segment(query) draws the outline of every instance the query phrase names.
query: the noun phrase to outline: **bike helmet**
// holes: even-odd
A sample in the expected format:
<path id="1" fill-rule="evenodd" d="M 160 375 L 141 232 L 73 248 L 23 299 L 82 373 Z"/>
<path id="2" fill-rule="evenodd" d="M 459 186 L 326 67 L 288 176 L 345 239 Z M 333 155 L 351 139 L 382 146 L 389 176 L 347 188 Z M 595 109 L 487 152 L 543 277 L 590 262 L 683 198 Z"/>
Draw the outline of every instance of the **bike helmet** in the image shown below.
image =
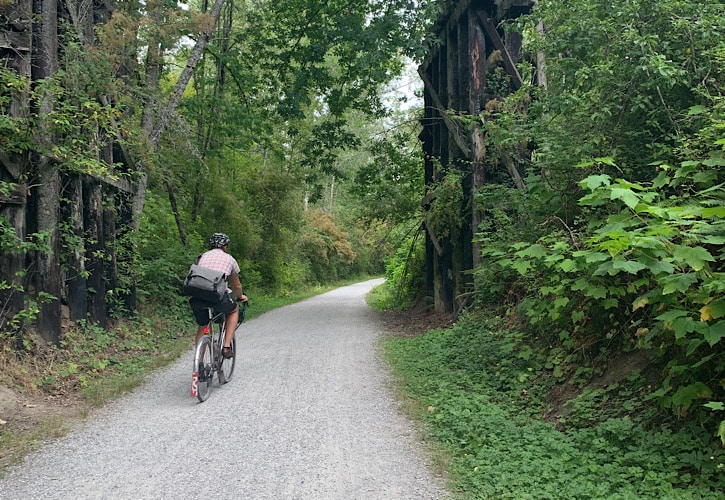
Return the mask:
<path id="1" fill-rule="evenodd" d="M 210 248 L 220 248 L 224 247 L 228 245 L 230 240 L 228 236 L 223 233 L 214 233 L 210 238 Z"/>

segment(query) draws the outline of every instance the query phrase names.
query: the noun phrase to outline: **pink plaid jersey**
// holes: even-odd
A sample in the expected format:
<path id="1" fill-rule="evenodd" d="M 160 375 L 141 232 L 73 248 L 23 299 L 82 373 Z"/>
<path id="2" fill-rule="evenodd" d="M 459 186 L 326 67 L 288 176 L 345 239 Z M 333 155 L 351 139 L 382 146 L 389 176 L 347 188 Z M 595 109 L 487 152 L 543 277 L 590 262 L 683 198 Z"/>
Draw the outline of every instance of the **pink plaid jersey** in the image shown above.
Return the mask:
<path id="1" fill-rule="evenodd" d="M 214 248 L 201 255 L 197 264 L 203 267 L 224 273 L 228 276 L 232 274 L 237 274 L 240 272 L 240 268 L 236 260 L 230 255 L 221 249 Z"/>

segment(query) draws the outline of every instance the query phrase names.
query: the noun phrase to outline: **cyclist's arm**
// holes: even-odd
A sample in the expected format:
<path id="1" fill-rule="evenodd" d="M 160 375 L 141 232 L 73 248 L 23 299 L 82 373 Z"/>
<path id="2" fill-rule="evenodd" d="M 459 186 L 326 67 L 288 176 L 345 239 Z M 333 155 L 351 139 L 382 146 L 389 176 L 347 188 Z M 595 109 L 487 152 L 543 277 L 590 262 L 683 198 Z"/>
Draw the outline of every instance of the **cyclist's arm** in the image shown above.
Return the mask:
<path id="1" fill-rule="evenodd" d="M 242 286 L 238 274 L 232 274 L 229 278 L 229 286 L 234 292 L 238 299 L 245 300 L 246 296 L 243 293 Z"/>

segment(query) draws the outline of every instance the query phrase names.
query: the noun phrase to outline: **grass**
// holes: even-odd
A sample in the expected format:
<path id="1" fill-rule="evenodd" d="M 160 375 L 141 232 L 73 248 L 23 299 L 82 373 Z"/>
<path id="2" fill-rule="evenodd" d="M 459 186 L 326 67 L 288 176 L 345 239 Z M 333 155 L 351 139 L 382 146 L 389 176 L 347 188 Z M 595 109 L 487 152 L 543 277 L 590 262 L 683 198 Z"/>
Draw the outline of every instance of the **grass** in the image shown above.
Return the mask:
<path id="1" fill-rule="evenodd" d="M 381 346 L 393 369 L 399 390 L 414 402 L 407 405 L 411 418 L 421 421 L 428 435 L 445 452 L 450 488 L 459 499 L 725 499 L 725 454 L 714 437 L 699 429 L 672 429 L 665 425 L 647 427 L 634 415 L 606 413 L 604 418 L 591 400 L 574 408 L 576 414 L 562 431 L 542 418 L 546 405 L 547 381 L 526 350 L 521 350 L 519 338 L 490 321 L 470 316 L 461 320 L 452 328 L 432 331 L 414 338 L 387 337 Z"/>

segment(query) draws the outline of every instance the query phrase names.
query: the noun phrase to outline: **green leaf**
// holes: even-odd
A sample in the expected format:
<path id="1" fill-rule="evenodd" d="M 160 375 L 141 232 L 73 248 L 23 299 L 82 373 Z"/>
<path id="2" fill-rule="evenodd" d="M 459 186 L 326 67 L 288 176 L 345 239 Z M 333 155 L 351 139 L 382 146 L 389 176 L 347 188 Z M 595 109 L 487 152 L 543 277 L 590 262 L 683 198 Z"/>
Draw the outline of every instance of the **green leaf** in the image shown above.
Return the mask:
<path id="1" fill-rule="evenodd" d="M 587 177 L 579 182 L 580 186 L 586 189 L 593 191 L 598 188 L 602 186 L 609 186 L 611 183 L 611 176 L 604 174 L 600 175 L 592 175 Z"/>
<path id="2" fill-rule="evenodd" d="M 703 382 L 696 382 L 696 383 L 680 388 L 676 391 L 672 398 L 673 406 L 677 409 L 682 409 L 687 410 L 695 399 L 703 399 L 708 398 L 712 395 L 712 391 Z"/>
<path id="3" fill-rule="evenodd" d="M 678 245 L 675 249 L 674 256 L 675 260 L 686 264 L 696 271 L 702 270 L 706 262 L 714 262 L 715 258 L 703 247 L 693 247 Z"/>
<path id="4" fill-rule="evenodd" d="M 618 307 L 619 303 L 617 299 L 613 298 L 608 298 L 610 299 L 603 300 L 602 303 L 602 307 L 606 310 Z"/>
<path id="5" fill-rule="evenodd" d="M 608 166 L 615 167 L 616 167 L 616 164 L 613 157 L 598 157 L 594 159 L 595 163 L 600 163 Z"/>
<path id="6" fill-rule="evenodd" d="M 622 188 L 612 188 L 610 198 L 612 200 L 618 199 L 624 202 L 630 209 L 634 209 L 639 203 L 640 199 L 637 194 L 630 189 Z"/>
<path id="7" fill-rule="evenodd" d="M 608 254 L 600 252 L 594 252 L 586 250 L 578 251 L 573 253 L 573 257 L 584 257 L 585 262 L 588 263 L 602 262 L 606 261 L 610 258 Z"/>
<path id="8" fill-rule="evenodd" d="M 513 267 L 513 262 L 515 262 L 511 259 L 501 259 L 496 261 L 498 265 L 504 268 L 508 268 Z"/>
<path id="9" fill-rule="evenodd" d="M 613 269 L 627 272 L 631 274 L 635 274 L 640 271 L 646 268 L 646 265 L 637 261 L 627 260 L 618 260 L 613 260 Z"/>
<path id="10" fill-rule="evenodd" d="M 619 185 L 620 187 L 628 189 L 634 189 L 639 191 L 643 191 L 645 188 L 639 184 L 633 183 L 621 178 L 620 179 L 616 179 L 616 181 Z"/>
<path id="11" fill-rule="evenodd" d="M 521 250 L 515 253 L 516 256 L 521 257 L 528 257 L 539 258 L 543 257 L 547 255 L 547 251 L 542 245 L 538 244 L 533 244 L 528 247 Z"/>
<path id="12" fill-rule="evenodd" d="M 617 275 L 619 271 L 613 270 L 613 261 L 609 261 L 602 264 L 592 273 L 596 276 L 603 276 L 607 274 L 611 276 Z"/>
<path id="13" fill-rule="evenodd" d="M 725 166 L 725 158 L 710 158 L 705 160 L 704 161 L 703 159 L 702 164 L 709 167 L 718 167 Z"/>
<path id="14" fill-rule="evenodd" d="M 717 236 L 711 235 L 713 236 L 704 236 L 700 241 L 704 244 L 713 245 L 721 245 L 725 244 L 725 236 Z"/>
<path id="15" fill-rule="evenodd" d="M 702 218 L 725 218 L 725 206 L 718 206 L 720 207 L 704 208 L 702 211 Z"/>
<path id="16" fill-rule="evenodd" d="M 691 333 L 696 330 L 697 324 L 692 318 L 688 317 L 683 317 L 675 320 L 669 325 L 671 329 L 675 334 L 675 338 L 679 340 L 683 339 L 689 333 Z"/>
<path id="17" fill-rule="evenodd" d="M 650 272 L 655 275 L 664 274 L 671 274 L 675 272 L 676 268 L 672 263 L 667 260 L 659 260 L 650 265 Z"/>
<path id="18" fill-rule="evenodd" d="M 675 292 L 684 293 L 690 288 L 692 284 L 696 283 L 698 280 L 696 273 L 687 273 L 683 274 L 679 274 L 663 277 L 659 281 L 663 286 L 662 294 L 667 295 Z"/>
<path id="19" fill-rule="evenodd" d="M 577 267 L 576 262 L 570 259 L 565 259 L 564 261 L 559 264 L 559 267 L 566 273 L 578 270 L 578 265 Z"/>
<path id="20" fill-rule="evenodd" d="M 725 336 L 725 321 L 721 321 L 709 326 L 709 330 L 704 336 L 705 340 L 709 343 L 711 347 L 720 342 Z"/>
<path id="21" fill-rule="evenodd" d="M 671 181 L 670 176 L 664 171 L 659 173 L 659 175 L 655 179 L 652 184 L 653 188 L 658 190 L 665 186 L 669 185 Z"/>
<path id="22" fill-rule="evenodd" d="M 667 323 L 679 318 L 685 317 L 688 315 L 687 311 L 681 310 L 670 310 L 660 315 L 655 318 L 656 320 L 661 321 Z"/>
<path id="23" fill-rule="evenodd" d="M 518 260 L 514 261 L 512 266 L 520 275 L 524 276 L 528 273 L 526 272 L 532 269 L 530 262 L 526 260 Z"/>
<path id="24" fill-rule="evenodd" d="M 721 402 L 710 402 L 703 405 L 707 408 L 716 411 L 721 411 L 725 410 L 725 403 Z"/>
<path id="25" fill-rule="evenodd" d="M 585 290 L 584 289 L 584 294 L 589 297 L 597 299 L 603 299 L 607 297 L 607 288 L 600 286 L 591 286 Z"/>
<path id="26" fill-rule="evenodd" d="M 725 315 L 725 299 L 720 299 L 711 302 L 708 306 L 710 311 L 710 315 L 711 315 L 713 319 L 719 319 Z"/>
<path id="27" fill-rule="evenodd" d="M 560 297 L 556 299 L 555 298 L 553 306 L 557 309 L 558 309 L 562 308 L 567 305 L 570 301 L 569 298 L 565 297 Z"/>

